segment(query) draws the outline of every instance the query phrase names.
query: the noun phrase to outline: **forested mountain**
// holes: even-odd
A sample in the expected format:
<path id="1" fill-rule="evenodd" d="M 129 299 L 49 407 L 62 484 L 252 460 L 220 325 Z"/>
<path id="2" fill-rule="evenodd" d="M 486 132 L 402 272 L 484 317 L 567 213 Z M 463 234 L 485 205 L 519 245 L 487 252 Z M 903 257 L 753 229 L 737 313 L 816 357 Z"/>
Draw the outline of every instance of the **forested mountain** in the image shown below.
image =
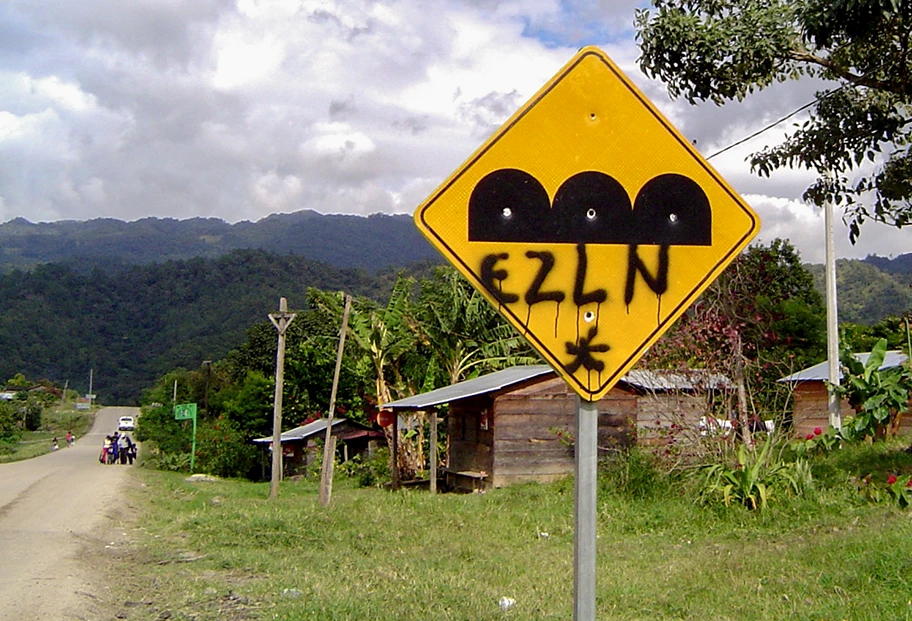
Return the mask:
<path id="1" fill-rule="evenodd" d="M 889 316 L 899 316 L 912 310 L 912 252 L 892 259 L 870 255 L 863 260 L 843 259 L 837 261 L 837 300 L 839 312 L 839 320 L 866 325 L 871 325 Z M 815 287 L 825 295 L 824 265 L 807 265 L 808 270 L 814 275 Z"/>
<path id="2" fill-rule="evenodd" d="M 376 214 L 366 217 L 347 215 L 325 215 L 307 210 L 288 214 L 275 214 L 255 222 L 246 221 L 232 224 L 213 218 L 172 219 L 146 218 L 134 222 L 106 219 L 44 223 L 35 224 L 21 218 L 0 224 L 0 272 L 15 267 L 30 267 L 43 263 L 70 263 L 83 269 L 87 264 L 103 268 L 201 257 L 216 258 L 236 249 L 258 249 L 277 254 L 292 254 L 339 268 L 360 268 L 372 271 L 392 266 L 402 266 L 423 260 L 443 261 L 440 256 L 418 232 L 410 216 Z"/>
<path id="3" fill-rule="evenodd" d="M 374 275 L 363 270 L 339 269 L 292 255 L 276 255 L 257 250 L 242 250 L 214 259 L 201 258 L 125 267 L 117 272 L 97 270 L 87 274 L 68 265 L 46 264 L 29 271 L 15 270 L 0 277 L 0 377 L 6 379 L 19 372 L 34 380 L 47 378 L 61 385 L 68 379 L 71 387 L 85 393 L 90 369 L 94 369 L 94 391 L 104 403 L 130 403 L 137 399 L 142 388 L 153 384 L 157 377 L 176 367 L 198 368 L 204 360 L 217 360 L 244 340 L 245 331 L 278 309 L 279 297 L 287 297 L 290 309 L 302 308 L 308 286 L 382 299 L 388 295 L 395 277 L 394 268 Z M 417 273 L 428 263 L 414 265 Z"/>

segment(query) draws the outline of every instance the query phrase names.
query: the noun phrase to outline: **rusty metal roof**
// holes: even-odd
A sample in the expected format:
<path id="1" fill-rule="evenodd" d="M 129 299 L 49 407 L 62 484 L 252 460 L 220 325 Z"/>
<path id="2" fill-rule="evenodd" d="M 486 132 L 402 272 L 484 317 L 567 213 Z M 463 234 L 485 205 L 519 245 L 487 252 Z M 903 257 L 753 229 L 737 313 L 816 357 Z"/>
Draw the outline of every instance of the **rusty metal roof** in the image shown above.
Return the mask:
<path id="1" fill-rule="evenodd" d="M 732 389 L 735 385 L 725 376 L 718 373 L 712 373 L 702 369 L 683 370 L 685 371 L 659 370 L 631 370 L 620 380 L 628 384 L 644 390 L 661 392 L 674 390 L 693 391 L 715 389 Z"/>

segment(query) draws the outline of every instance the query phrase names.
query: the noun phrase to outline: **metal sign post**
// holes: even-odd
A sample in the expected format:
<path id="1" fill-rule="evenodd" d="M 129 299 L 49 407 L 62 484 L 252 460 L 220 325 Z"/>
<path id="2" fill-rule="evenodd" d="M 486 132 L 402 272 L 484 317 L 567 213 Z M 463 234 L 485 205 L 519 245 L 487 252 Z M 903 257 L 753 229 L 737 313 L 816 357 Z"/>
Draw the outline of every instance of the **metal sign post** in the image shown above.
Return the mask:
<path id="1" fill-rule="evenodd" d="M 576 419 L 574 496 L 575 524 L 574 541 L 574 621 L 588 621 L 596 619 L 596 593 L 597 457 L 598 411 L 597 403 L 580 399 L 577 404 Z"/>
<path id="2" fill-rule="evenodd" d="M 192 474 L 195 468 L 196 437 L 197 431 L 197 403 L 187 403 L 185 404 L 174 404 L 174 416 L 175 420 L 192 420 L 192 442 L 191 451 L 190 470 Z"/>

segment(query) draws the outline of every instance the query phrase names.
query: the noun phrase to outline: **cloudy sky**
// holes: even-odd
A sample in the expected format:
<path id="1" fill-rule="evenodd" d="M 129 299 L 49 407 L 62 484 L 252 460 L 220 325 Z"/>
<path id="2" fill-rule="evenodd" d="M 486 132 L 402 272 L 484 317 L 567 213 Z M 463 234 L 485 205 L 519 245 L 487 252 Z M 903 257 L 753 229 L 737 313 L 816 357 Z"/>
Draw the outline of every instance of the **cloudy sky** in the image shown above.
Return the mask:
<path id="1" fill-rule="evenodd" d="M 668 98 L 662 85 L 648 80 L 636 68 L 637 49 L 632 24 L 638 0 L 235 0 L 8 0 L 0 5 L 0 223 L 20 216 L 34 222 L 105 217 L 133 220 L 145 217 L 216 217 L 233 223 L 306 208 L 329 214 L 409 213 L 583 45 L 600 46 L 707 156 L 811 101 L 816 84 L 781 84 L 738 105 L 693 107 Z M 780 137 L 800 116 L 711 162 L 762 216 L 761 240 L 790 237 L 806 261 L 823 262 L 823 228 L 821 212 L 799 200 L 811 177 L 802 171 L 785 171 L 763 179 L 750 175 L 745 156 Z M 858 246 L 849 246 L 844 225 L 837 225 L 840 256 L 891 255 L 912 251 L 909 232 L 867 223 Z"/>

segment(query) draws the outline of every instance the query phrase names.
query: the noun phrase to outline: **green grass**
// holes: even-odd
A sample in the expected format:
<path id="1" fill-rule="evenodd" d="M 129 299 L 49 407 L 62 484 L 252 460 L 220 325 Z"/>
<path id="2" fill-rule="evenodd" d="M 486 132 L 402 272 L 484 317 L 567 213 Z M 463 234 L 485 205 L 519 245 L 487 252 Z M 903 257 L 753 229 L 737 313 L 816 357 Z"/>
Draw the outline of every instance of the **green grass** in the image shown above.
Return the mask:
<path id="1" fill-rule="evenodd" d="M 283 483 L 279 500 L 268 501 L 268 484 L 228 481 L 192 484 L 177 474 L 139 470 L 143 486 L 137 488 L 132 501 L 140 508 L 139 541 L 131 562 L 112 567 L 143 606 L 123 608 L 127 619 L 143 619 L 168 610 L 174 619 L 343 619 L 398 620 L 572 619 L 573 482 L 522 485 L 481 494 L 431 496 L 425 492 L 358 489 L 347 479 L 336 480 L 332 507 L 320 507 L 314 482 Z M 911 514 L 885 504 L 867 505 L 848 482 L 819 488 L 812 498 L 779 498 L 764 512 L 698 506 L 683 482 L 661 481 L 657 493 L 644 493 L 642 479 L 636 489 L 603 484 L 598 503 L 598 618 L 625 620 L 821 620 L 912 619 L 912 556 L 907 552 L 912 535 Z M 890 469 L 912 469 L 912 457 L 880 452 Z M 833 459 L 842 466 L 853 461 L 846 452 L 817 464 L 835 481 Z M 862 447 L 854 459 L 863 466 L 876 465 L 869 447 Z M 516 599 L 516 605 L 504 614 L 497 602 L 504 596 Z"/>
<path id="2" fill-rule="evenodd" d="M 76 410 L 73 403 L 55 405 L 43 412 L 41 429 L 34 431 L 25 431 L 18 442 L 8 444 L 4 444 L 4 450 L 0 452 L 0 463 L 5 463 L 27 459 L 48 453 L 52 450 L 52 441 L 55 436 L 58 440 L 58 446 L 62 449 L 66 447 L 66 433 L 71 430 L 78 439 L 90 430 L 94 420 L 94 411 Z"/>

